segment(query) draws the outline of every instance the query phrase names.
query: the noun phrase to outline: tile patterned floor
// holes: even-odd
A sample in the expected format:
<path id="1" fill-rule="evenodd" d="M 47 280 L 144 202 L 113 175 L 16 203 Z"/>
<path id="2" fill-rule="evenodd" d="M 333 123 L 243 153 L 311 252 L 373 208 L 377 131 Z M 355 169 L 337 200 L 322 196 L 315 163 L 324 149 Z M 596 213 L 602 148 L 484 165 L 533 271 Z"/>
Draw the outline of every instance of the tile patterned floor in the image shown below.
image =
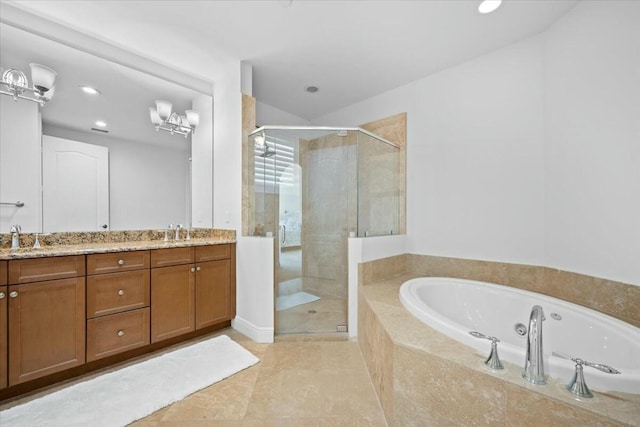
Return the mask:
<path id="1" fill-rule="evenodd" d="M 320 341 L 309 338 L 297 340 L 289 337 L 274 344 L 258 344 L 229 328 L 223 332 L 261 359 L 260 363 L 225 380 L 200 391 L 131 425 L 137 427 L 168 426 L 284 426 L 386 426 L 385 421 L 357 343 L 345 340 L 331 340 L 331 336 Z"/>

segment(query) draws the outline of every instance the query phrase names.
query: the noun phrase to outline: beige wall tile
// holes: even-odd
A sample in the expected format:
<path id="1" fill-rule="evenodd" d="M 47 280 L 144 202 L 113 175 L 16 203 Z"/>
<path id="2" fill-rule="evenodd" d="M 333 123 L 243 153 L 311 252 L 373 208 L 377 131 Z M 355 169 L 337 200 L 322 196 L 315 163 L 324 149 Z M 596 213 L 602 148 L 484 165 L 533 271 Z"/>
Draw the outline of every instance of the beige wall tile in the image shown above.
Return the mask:
<path id="1" fill-rule="evenodd" d="M 588 411 L 580 409 L 574 405 L 569 405 L 536 393 L 532 393 L 523 388 L 506 383 L 507 400 L 506 411 L 506 426 L 512 426 L 519 425 L 524 426 L 531 425 L 560 427 L 595 426 L 601 427 L 610 426 L 621 427 L 625 425 L 605 417 L 599 417 Z"/>
<path id="2" fill-rule="evenodd" d="M 358 333 L 358 342 L 375 391 L 387 420 L 392 419 L 393 413 L 393 343 L 375 317 L 375 315 L 363 298 L 361 298 L 358 307 L 359 312 Z"/>
<path id="3" fill-rule="evenodd" d="M 393 425 L 402 426 L 438 426 L 443 419 L 450 425 L 504 425 L 505 418 L 506 395 L 503 381 L 430 355 L 422 351 L 396 346 L 394 354 L 394 412 Z"/>
<path id="4" fill-rule="evenodd" d="M 551 296 L 596 310 L 636 326 L 640 326 L 640 286 L 632 285 L 545 267 L 516 264 L 410 254 L 405 256 L 406 272 L 425 276 L 438 277 L 450 277 L 490 282 L 510 286 Z M 386 259 L 371 261 L 369 268 L 384 270 L 388 262 Z M 373 281 L 381 280 L 374 274 Z"/>

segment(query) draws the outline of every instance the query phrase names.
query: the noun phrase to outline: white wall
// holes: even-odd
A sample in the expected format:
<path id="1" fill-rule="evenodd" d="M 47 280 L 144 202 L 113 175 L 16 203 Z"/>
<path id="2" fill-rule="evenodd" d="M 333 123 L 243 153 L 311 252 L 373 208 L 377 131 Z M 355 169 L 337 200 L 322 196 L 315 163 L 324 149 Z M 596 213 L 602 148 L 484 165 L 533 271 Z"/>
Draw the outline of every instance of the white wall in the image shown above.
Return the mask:
<path id="1" fill-rule="evenodd" d="M 213 145 L 211 139 L 213 132 L 213 122 L 214 117 L 213 106 L 214 101 L 207 95 L 203 95 L 193 100 L 193 109 L 200 113 L 200 122 L 198 128 L 192 138 L 191 153 L 192 163 L 191 202 L 191 222 L 194 227 L 213 227 L 213 192 L 214 188 L 213 173 Z"/>
<path id="2" fill-rule="evenodd" d="M 310 121 L 272 106 L 256 100 L 256 124 L 258 127 L 268 125 L 297 126 L 306 126 L 310 125 Z"/>
<path id="3" fill-rule="evenodd" d="M 544 33 L 312 121 L 318 125 L 355 125 L 404 111 L 408 112 L 407 250 L 416 253 L 549 266 L 640 285 L 640 226 L 640 73 L 640 24 L 640 2 L 583 2 Z"/>
<path id="4" fill-rule="evenodd" d="M 544 143 L 542 75 L 543 39 L 535 37 L 449 69 L 329 115 L 314 120 L 314 124 L 353 126 L 405 111 L 408 115 L 407 170 L 407 248 L 410 252 L 456 257 L 536 264 L 543 263 L 544 240 L 543 225 L 544 180 L 543 147 Z"/>
<path id="5" fill-rule="evenodd" d="M 183 145 L 174 149 L 129 141 L 45 125 L 43 134 L 108 147 L 109 151 L 110 230 L 157 229 L 165 228 L 170 223 L 181 223 L 188 226 L 187 210 L 189 167 L 187 142 L 183 137 L 176 137 L 176 142 Z"/>
<path id="6" fill-rule="evenodd" d="M 217 228 L 241 230 L 242 190 L 242 124 L 241 69 L 240 61 L 233 61 L 225 67 L 226 72 L 216 80 L 214 88 L 214 127 L 213 150 L 214 156 L 213 177 L 214 183 L 213 226 Z M 238 244 L 236 249 L 240 250 L 242 245 Z"/>
<path id="7" fill-rule="evenodd" d="M 546 147 L 547 193 L 546 219 L 547 265 L 559 268 L 640 285 L 640 1 L 609 1 L 605 2 L 583 2 L 555 24 L 546 34 L 545 61 L 546 65 L 545 84 L 547 95 L 545 106 L 548 139 Z"/>
<path id="8" fill-rule="evenodd" d="M 20 208 L 14 206 L 0 205 L 0 233 L 8 233 L 12 225 L 19 224 L 24 232 L 40 232 L 42 227 L 41 214 L 41 130 L 38 104 L 23 100 L 16 102 L 9 96 L 1 95 L 0 100 L 0 202 L 13 203 L 17 201 L 23 202 L 24 206 Z"/>
<path id="9" fill-rule="evenodd" d="M 243 236 L 237 235 L 237 287 L 236 296 L 238 301 L 236 318 L 232 322 L 233 327 L 255 341 L 267 343 L 273 342 L 275 329 L 274 324 L 274 251 L 275 243 L 274 238 Z"/>

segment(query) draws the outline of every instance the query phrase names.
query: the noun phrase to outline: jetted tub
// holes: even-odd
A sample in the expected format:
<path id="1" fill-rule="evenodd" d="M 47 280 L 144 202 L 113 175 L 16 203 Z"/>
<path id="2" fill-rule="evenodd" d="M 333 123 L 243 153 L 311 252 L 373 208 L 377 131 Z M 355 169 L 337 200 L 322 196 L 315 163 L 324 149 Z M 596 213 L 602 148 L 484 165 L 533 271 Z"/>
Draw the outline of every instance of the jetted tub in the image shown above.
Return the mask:
<path id="1" fill-rule="evenodd" d="M 570 382 L 574 372 L 574 362 L 551 355 L 553 351 L 567 354 L 590 362 L 606 364 L 619 370 L 621 375 L 609 374 L 584 366 L 585 383 L 592 389 L 603 391 L 615 391 L 640 394 L 640 329 L 599 312 L 554 298 L 514 288 L 483 282 L 450 278 L 427 277 L 408 280 L 400 287 L 400 299 L 405 308 L 424 323 L 456 340 L 472 347 L 485 356 L 490 353 L 490 341 L 470 336 L 469 331 L 475 331 L 499 338 L 498 350 L 501 360 L 510 362 L 523 369 L 526 349 L 526 335 L 519 335 L 516 331 L 516 325 L 521 324 L 528 328 L 531 309 L 534 305 L 542 305 L 546 319 L 543 323 L 543 348 L 546 374 L 564 383 Z"/>

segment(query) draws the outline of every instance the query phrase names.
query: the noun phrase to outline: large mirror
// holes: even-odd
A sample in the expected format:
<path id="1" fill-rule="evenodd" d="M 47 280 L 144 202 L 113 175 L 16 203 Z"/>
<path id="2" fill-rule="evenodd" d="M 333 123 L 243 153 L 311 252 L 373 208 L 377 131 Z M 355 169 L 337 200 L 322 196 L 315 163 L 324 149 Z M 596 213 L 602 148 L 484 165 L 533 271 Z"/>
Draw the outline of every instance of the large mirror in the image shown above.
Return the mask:
<path id="1" fill-rule="evenodd" d="M 16 101 L 10 96 L 0 95 L 0 232 L 8 232 L 12 225 L 21 224 L 23 232 L 93 231 L 106 230 L 161 229 L 172 223 L 190 226 L 191 210 L 191 167 L 190 158 L 192 138 L 202 138 L 211 142 L 212 100 L 210 95 L 121 65 L 9 25 L 0 24 L 0 66 L 5 70 L 11 68 L 21 70 L 31 82 L 30 63 L 45 65 L 57 72 L 54 95 L 44 106 L 25 100 Z M 156 99 L 172 102 L 174 112 L 184 116 L 186 110 L 204 110 L 194 135 L 185 136 L 156 129 L 150 119 L 149 107 L 156 107 Z M 82 87 L 97 89 L 97 94 L 86 93 Z"/>

